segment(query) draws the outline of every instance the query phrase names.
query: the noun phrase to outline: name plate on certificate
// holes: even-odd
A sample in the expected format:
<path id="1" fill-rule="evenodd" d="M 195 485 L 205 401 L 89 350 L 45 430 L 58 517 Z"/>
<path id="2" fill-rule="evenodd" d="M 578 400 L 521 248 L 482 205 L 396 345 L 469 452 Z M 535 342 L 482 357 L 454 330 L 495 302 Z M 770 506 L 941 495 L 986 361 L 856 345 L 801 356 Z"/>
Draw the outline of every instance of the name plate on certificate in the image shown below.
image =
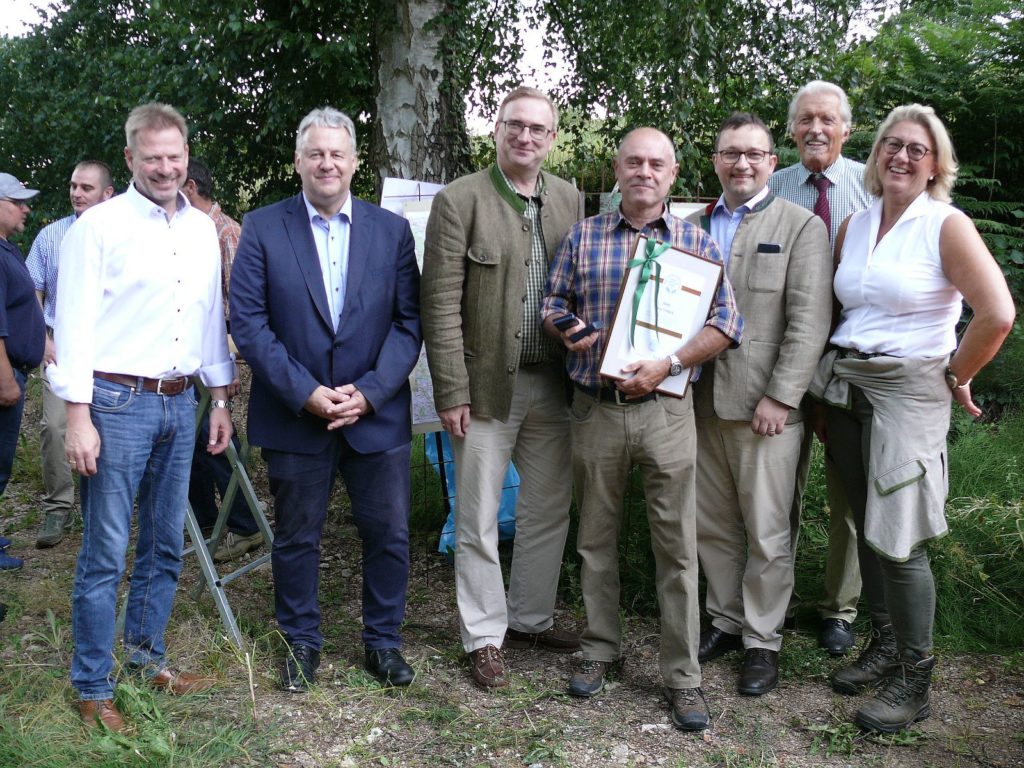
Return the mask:
<path id="1" fill-rule="evenodd" d="M 711 310 L 723 272 L 723 265 L 640 235 L 628 265 L 602 355 L 599 373 L 604 378 L 621 381 L 630 377 L 621 372 L 624 366 L 637 361 L 666 358 L 692 339 L 703 328 Z M 680 397 L 685 397 L 692 373 L 692 368 L 685 368 L 680 375 L 667 377 L 655 390 L 660 393 Z"/>

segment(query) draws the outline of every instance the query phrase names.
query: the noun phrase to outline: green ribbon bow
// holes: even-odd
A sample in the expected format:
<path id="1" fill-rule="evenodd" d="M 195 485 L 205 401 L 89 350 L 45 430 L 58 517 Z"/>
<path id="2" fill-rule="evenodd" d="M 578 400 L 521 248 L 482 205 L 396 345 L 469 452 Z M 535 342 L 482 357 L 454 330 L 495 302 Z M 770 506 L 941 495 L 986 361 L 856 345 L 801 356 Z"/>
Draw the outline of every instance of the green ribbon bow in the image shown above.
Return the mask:
<path id="1" fill-rule="evenodd" d="M 655 330 L 657 338 L 658 314 L 658 302 L 660 291 L 660 282 L 661 266 L 657 259 L 660 255 L 670 248 L 670 244 L 660 243 L 651 238 L 647 238 L 645 252 L 643 256 L 632 259 L 627 263 L 627 268 L 631 269 L 638 266 L 642 266 L 637 287 L 633 295 L 630 335 L 631 345 L 635 347 L 635 332 L 640 304 L 653 271 L 655 278 Z"/>

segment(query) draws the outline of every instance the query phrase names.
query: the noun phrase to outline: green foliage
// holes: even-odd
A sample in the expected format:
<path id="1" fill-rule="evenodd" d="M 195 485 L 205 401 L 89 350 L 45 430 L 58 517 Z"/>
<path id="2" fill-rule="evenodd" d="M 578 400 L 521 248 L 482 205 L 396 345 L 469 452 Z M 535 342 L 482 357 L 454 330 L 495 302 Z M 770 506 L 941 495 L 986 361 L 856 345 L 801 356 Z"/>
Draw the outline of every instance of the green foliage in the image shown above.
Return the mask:
<path id="1" fill-rule="evenodd" d="M 551 38 L 576 69 L 560 83 L 560 93 L 575 110 L 569 117 L 574 126 L 584 125 L 593 113 L 605 117 L 599 130 L 613 144 L 631 127 L 653 125 L 675 139 L 681 167 L 677 195 L 716 195 L 719 187 L 706 162 L 718 124 L 734 109 L 758 111 L 778 137 L 784 133 L 785 111 L 791 93 L 809 78 L 831 76 L 836 54 L 845 43 L 853 21 L 869 14 L 882 3 L 823 0 L 797 4 L 783 0 L 740 0 L 728 3 L 666 3 L 659 0 L 576 2 L 569 0 L 546 0 L 544 6 L 550 17 Z M 588 161 L 583 146 L 576 145 L 576 161 L 582 168 Z"/>
<path id="2" fill-rule="evenodd" d="M 1004 415 L 997 424 L 980 424 L 964 419 L 957 420 L 949 451 L 950 490 L 947 513 L 951 534 L 931 546 L 930 552 L 937 593 L 937 632 L 957 640 L 987 647 L 1018 648 L 1024 637 L 1024 530 L 1022 502 L 1024 496 L 1024 413 L 1013 411 Z"/>
<path id="3" fill-rule="evenodd" d="M 198 4 L 181 0 L 65 0 L 25 37 L 0 39 L 0 166 L 41 189 L 25 242 L 44 224 L 68 213 L 67 183 L 73 164 L 86 157 L 106 160 L 114 169 L 119 189 L 130 180 L 122 157 L 124 120 L 132 107 L 153 99 L 176 105 L 190 123 L 192 155 L 203 157 L 215 173 L 216 195 L 229 213 L 238 213 L 297 192 L 298 186 L 291 163 L 297 122 L 309 110 L 329 103 L 354 117 L 363 154 L 375 136 L 378 38 L 394 28 L 394 15 L 386 12 L 402 0 L 382 4 L 368 0 L 255 0 L 249 3 L 221 0 Z M 439 55 L 451 68 L 442 91 L 460 106 L 467 91 L 486 101 L 509 82 L 504 63 L 518 56 L 514 20 L 516 7 L 508 0 L 493 3 L 477 0 L 446 3 L 439 1 L 437 22 L 450 31 Z M 353 180 L 357 194 L 371 197 L 378 180 L 367 166 Z"/>
<path id="4" fill-rule="evenodd" d="M 840 78 L 851 83 L 850 96 L 867 125 L 877 125 L 894 106 L 915 102 L 933 106 L 944 123 L 956 149 L 961 169 L 953 201 L 971 216 L 1008 281 L 1018 307 L 1024 299 L 1024 104 L 1018 96 L 1024 88 L 1024 14 L 1015 0 L 932 0 L 914 3 L 879 26 L 877 36 L 853 48 L 839 59 Z M 1001 389 L 993 393 L 996 398 L 1021 397 L 1019 388 L 1011 393 Z"/>

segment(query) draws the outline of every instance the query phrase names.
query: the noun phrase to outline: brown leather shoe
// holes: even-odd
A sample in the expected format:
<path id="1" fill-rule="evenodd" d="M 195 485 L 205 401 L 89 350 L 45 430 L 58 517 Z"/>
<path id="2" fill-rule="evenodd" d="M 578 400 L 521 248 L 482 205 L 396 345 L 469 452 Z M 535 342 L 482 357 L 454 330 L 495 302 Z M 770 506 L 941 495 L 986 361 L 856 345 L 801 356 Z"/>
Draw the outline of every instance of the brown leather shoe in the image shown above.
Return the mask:
<path id="1" fill-rule="evenodd" d="M 89 700 L 78 702 L 78 710 L 83 723 L 88 728 L 95 728 L 101 724 L 111 731 L 120 732 L 125 729 L 126 724 L 121 714 L 115 706 L 112 700 Z"/>
<path id="2" fill-rule="evenodd" d="M 499 649 L 492 645 L 487 645 L 469 653 L 470 666 L 473 679 L 480 687 L 487 689 L 504 687 L 508 685 L 508 681 L 505 675 L 505 670 L 503 658 Z"/>
<path id="3" fill-rule="evenodd" d="M 508 628 L 505 637 L 504 646 L 508 648 L 519 649 L 541 648 L 556 653 L 571 653 L 579 649 L 580 645 L 579 634 L 560 629 L 554 625 L 550 627 L 538 633 L 527 633 Z"/>
<path id="4" fill-rule="evenodd" d="M 193 694 L 207 690 L 214 686 L 216 680 L 191 673 L 181 671 L 166 667 L 148 680 L 156 688 L 161 688 L 175 695 Z"/>

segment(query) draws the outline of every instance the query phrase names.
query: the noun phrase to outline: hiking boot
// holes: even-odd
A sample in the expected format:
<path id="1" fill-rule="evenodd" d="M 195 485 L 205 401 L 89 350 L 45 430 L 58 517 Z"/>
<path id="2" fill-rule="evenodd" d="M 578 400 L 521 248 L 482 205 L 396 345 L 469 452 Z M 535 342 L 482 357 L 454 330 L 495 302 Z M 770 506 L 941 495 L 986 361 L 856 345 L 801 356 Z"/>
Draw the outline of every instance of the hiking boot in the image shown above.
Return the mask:
<path id="1" fill-rule="evenodd" d="M 503 657 L 499 649 L 493 645 L 489 644 L 483 647 L 474 650 L 468 653 L 472 677 L 475 683 L 482 688 L 486 689 L 506 687 L 508 683 Z"/>
<path id="2" fill-rule="evenodd" d="M 603 689 L 606 676 L 611 676 L 616 669 L 620 667 L 620 662 L 613 662 L 583 659 L 579 665 L 572 674 L 567 684 L 567 694 L 582 698 L 589 698 L 597 694 Z"/>
<path id="3" fill-rule="evenodd" d="M 247 536 L 236 533 L 229 530 L 222 538 L 213 554 L 213 561 L 218 562 L 226 562 L 236 559 L 251 550 L 260 546 L 263 542 L 263 537 L 261 531 Z"/>
<path id="4" fill-rule="evenodd" d="M 710 713 L 702 689 L 698 687 L 694 688 L 679 689 L 665 688 L 664 692 L 671 708 L 671 723 L 678 729 L 688 731 L 699 731 L 709 728 Z"/>
<path id="5" fill-rule="evenodd" d="M 41 549 L 51 548 L 61 542 L 66 531 L 70 529 L 73 519 L 72 509 L 65 512 L 48 512 L 45 517 L 44 522 L 36 541 L 36 548 Z"/>
<path id="6" fill-rule="evenodd" d="M 852 695 L 860 694 L 876 687 L 899 669 L 898 651 L 895 636 L 891 623 L 879 628 L 873 627 L 869 643 L 854 662 L 836 671 L 831 678 L 832 687 L 836 692 Z"/>
<path id="7" fill-rule="evenodd" d="M 866 702 L 858 711 L 855 718 L 857 724 L 868 730 L 886 733 L 895 733 L 930 715 L 929 695 L 932 672 L 935 665 L 935 656 L 924 659 L 916 658 L 914 654 L 904 652 L 899 660 L 897 669 L 879 689 L 874 698 Z"/>

